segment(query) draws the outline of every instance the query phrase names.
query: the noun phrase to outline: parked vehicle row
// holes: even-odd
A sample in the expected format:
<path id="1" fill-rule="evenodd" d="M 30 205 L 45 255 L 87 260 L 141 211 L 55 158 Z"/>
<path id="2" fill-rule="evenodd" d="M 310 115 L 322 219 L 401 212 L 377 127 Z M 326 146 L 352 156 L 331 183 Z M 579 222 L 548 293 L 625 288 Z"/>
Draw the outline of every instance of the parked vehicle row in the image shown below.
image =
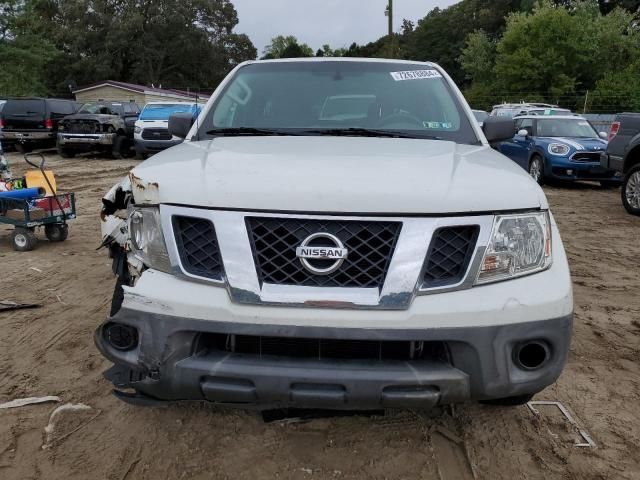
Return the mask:
<path id="1" fill-rule="evenodd" d="M 562 108 L 556 105 L 541 103 L 506 103 L 494 106 L 490 114 L 492 116 L 507 117 L 512 118 L 525 115 L 540 115 L 544 116 L 565 115 L 569 115 L 573 114 L 570 110 Z"/>
<path id="2" fill-rule="evenodd" d="M 167 126 L 169 116 L 175 112 L 191 112 L 194 118 L 199 112 L 199 107 L 195 103 L 163 102 L 148 103 L 142 110 L 136 103 L 127 101 L 102 101 L 83 103 L 67 100 L 40 98 L 17 98 L 0 103 L 0 137 L 5 147 L 14 147 L 25 152 L 38 148 L 57 148 L 59 154 L 65 158 L 71 158 L 80 153 L 95 152 L 103 152 L 118 158 L 128 157 L 137 152 L 140 156 L 145 157 L 180 143 L 182 139 L 169 135 Z"/>

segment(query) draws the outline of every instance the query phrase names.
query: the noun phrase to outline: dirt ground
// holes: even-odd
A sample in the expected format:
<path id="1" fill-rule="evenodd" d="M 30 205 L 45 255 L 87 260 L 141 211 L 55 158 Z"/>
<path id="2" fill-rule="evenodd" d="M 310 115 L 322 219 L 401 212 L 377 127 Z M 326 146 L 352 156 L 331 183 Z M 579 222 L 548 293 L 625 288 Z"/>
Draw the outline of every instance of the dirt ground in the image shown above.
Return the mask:
<path id="1" fill-rule="evenodd" d="M 57 395 L 65 402 L 87 404 L 91 410 L 61 414 L 46 449 L 44 428 L 56 403 L 0 410 L 0 479 L 253 479 L 474 479 L 640 479 L 640 267 L 640 218 L 628 216 L 621 206 L 619 192 L 590 185 L 546 188 L 568 252 L 574 280 L 576 313 L 573 345 L 568 365 L 559 382 L 537 396 L 537 400 L 562 401 L 598 445 L 595 449 L 572 446 L 580 438 L 551 407 L 541 408 L 541 416 L 534 415 L 526 406 L 513 408 L 487 407 L 469 403 L 434 416 L 413 412 L 389 412 L 384 416 L 317 419 L 305 423 L 285 422 L 266 423 L 254 412 L 221 410 L 205 405 L 173 406 L 166 409 L 142 409 L 116 401 L 101 374 L 109 365 L 93 347 L 92 332 L 107 314 L 114 281 L 105 250 L 95 251 L 100 242 L 99 213 L 101 196 L 137 162 L 133 161 L 109 161 L 96 158 L 62 159 L 51 154 L 47 158 L 62 190 L 77 192 L 79 218 L 72 222 L 68 242 L 50 245 L 45 239 L 32 253 L 16 253 L 10 248 L 9 227 L 0 226 L 0 267 L 3 290 L 0 300 L 43 303 L 40 309 L 0 313 L 0 403 L 18 398 Z M 12 153 L 9 158 L 16 174 L 24 167 L 20 156 Z"/>

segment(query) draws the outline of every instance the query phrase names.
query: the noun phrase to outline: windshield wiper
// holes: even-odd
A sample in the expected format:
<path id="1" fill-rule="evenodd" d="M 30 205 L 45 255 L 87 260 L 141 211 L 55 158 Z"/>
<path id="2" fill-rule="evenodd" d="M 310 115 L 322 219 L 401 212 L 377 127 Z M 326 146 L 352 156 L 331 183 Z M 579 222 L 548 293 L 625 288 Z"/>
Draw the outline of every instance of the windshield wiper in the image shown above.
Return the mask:
<path id="1" fill-rule="evenodd" d="M 283 129 L 269 129 L 246 127 L 240 127 L 236 128 L 221 128 L 210 130 L 205 133 L 208 135 L 219 136 L 223 137 L 224 136 L 289 136 L 298 135 L 298 133 Z"/>
<path id="2" fill-rule="evenodd" d="M 430 135 L 414 134 L 403 132 L 387 130 L 360 128 L 336 128 L 332 129 L 324 129 L 304 130 L 304 134 L 316 135 L 337 136 L 371 137 L 388 138 L 424 139 L 442 140 L 442 137 Z"/>

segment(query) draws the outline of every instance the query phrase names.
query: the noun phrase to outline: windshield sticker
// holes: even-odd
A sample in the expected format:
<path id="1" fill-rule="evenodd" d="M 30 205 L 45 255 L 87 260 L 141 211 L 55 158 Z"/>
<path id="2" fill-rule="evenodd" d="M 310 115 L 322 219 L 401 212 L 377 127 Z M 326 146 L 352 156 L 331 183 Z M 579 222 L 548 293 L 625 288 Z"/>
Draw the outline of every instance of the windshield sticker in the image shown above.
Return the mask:
<path id="1" fill-rule="evenodd" d="M 424 128 L 427 129 L 445 130 L 453 128 L 453 124 L 449 122 L 432 122 L 424 121 L 423 124 Z"/>
<path id="2" fill-rule="evenodd" d="M 413 71 L 390 72 L 391 76 L 395 81 L 416 80 L 426 79 L 433 78 L 442 78 L 442 75 L 438 71 L 434 70 L 415 70 Z"/>

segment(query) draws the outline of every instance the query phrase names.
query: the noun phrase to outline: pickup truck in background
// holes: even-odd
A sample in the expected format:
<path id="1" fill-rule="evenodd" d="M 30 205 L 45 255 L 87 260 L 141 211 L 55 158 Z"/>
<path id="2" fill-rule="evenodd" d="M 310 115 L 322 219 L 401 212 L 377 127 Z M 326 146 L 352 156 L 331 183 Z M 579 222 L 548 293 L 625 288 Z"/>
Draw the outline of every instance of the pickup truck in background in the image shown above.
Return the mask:
<path id="1" fill-rule="evenodd" d="M 629 213 L 640 216 L 640 113 L 620 113 L 616 118 L 610 129 L 608 149 L 601 156 L 601 166 L 622 172 L 624 176 L 621 193 L 623 205 Z"/>
<path id="2" fill-rule="evenodd" d="M 139 106 L 133 102 L 119 101 L 101 101 L 85 103 L 75 114 L 66 116 L 58 125 L 57 145 L 58 153 L 64 158 L 72 158 L 78 153 L 94 151 L 110 152 L 114 158 L 122 159 L 131 156 L 133 144 L 134 126 L 140 112 Z"/>

